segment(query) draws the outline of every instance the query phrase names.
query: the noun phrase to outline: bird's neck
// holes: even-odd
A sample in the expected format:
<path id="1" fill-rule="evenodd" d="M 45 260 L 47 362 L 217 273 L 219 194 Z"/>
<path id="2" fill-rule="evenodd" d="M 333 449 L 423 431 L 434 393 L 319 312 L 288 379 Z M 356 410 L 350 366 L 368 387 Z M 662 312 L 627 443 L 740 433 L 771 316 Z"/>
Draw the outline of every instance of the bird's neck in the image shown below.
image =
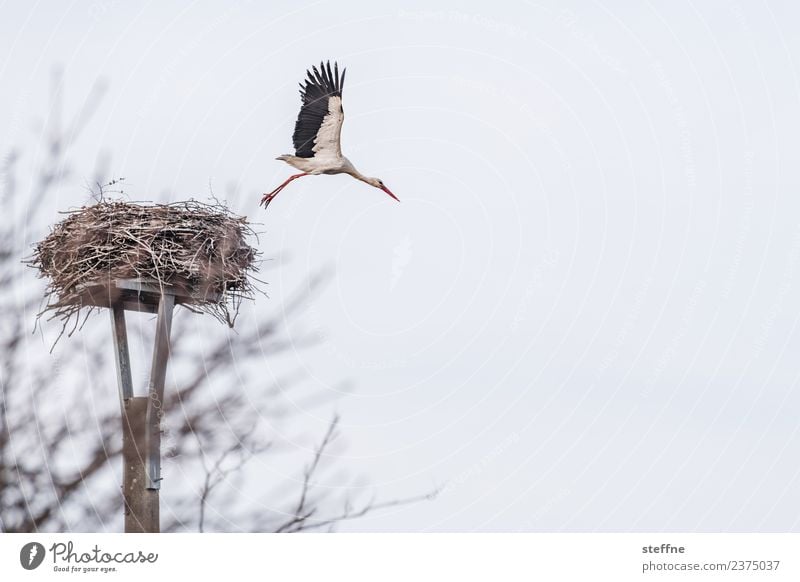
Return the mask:
<path id="1" fill-rule="evenodd" d="M 369 177 L 362 174 L 348 161 L 348 166 L 347 173 L 353 177 L 365 183 L 369 183 Z"/>

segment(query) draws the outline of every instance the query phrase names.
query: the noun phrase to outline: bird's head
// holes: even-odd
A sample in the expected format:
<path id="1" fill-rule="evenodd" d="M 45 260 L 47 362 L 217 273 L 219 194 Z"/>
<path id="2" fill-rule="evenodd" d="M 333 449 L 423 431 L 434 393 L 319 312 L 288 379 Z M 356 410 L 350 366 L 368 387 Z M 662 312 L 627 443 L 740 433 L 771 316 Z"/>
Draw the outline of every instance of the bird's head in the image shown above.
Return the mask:
<path id="1" fill-rule="evenodd" d="M 377 178 L 368 178 L 364 181 L 376 188 L 383 190 L 387 194 L 399 202 L 399 200 L 385 185 L 381 179 Z"/>

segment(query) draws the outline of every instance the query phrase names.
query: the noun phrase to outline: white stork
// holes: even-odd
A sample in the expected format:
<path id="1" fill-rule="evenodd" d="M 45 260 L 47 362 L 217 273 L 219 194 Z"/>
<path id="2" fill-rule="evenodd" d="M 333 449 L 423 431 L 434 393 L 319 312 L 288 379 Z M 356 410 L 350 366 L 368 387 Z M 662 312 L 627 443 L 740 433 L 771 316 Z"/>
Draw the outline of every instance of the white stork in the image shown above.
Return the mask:
<path id="1" fill-rule="evenodd" d="M 334 63 L 332 72 L 329 60 L 327 66 L 321 62 L 319 70 L 312 66 L 313 73 L 307 70 L 308 77 L 304 85 L 300 83 L 302 104 L 296 123 L 293 138 L 295 155 L 283 155 L 276 157 L 302 172 L 291 176 L 273 191 L 263 195 L 261 203 L 266 208 L 279 192 L 293 180 L 307 175 L 334 174 L 345 173 L 374 187 L 381 189 L 394 199 L 400 201 L 384 184 L 381 179 L 363 176 L 341 152 L 340 138 L 344 115 L 342 104 L 342 91 L 346 68 L 339 77 L 338 64 Z"/>

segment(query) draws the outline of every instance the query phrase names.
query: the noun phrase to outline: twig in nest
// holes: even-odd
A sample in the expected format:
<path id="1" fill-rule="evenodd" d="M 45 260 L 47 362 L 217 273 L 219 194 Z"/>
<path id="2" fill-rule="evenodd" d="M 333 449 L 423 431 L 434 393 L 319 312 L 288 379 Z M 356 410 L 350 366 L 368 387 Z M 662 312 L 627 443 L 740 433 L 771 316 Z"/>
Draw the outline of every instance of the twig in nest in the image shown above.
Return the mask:
<path id="1" fill-rule="evenodd" d="M 96 204 L 65 213 L 67 217 L 53 227 L 52 232 L 35 246 L 33 257 L 26 261 L 50 281 L 46 293 L 47 304 L 39 315 L 51 313 L 50 318 L 62 318 L 65 331 L 82 308 L 89 307 L 82 302 L 81 290 L 90 284 L 104 284 L 123 279 L 137 279 L 150 281 L 157 285 L 175 285 L 187 290 L 194 298 L 187 304 L 192 310 L 208 313 L 232 327 L 242 301 L 253 298 L 257 288 L 253 275 L 257 270 L 258 251 L 247 242 L 256 235 L 245 218 L 236 216 L 220 203 L 207 204 L 193 200 L 169 204 L 147 204 L 102 200 Z"/>

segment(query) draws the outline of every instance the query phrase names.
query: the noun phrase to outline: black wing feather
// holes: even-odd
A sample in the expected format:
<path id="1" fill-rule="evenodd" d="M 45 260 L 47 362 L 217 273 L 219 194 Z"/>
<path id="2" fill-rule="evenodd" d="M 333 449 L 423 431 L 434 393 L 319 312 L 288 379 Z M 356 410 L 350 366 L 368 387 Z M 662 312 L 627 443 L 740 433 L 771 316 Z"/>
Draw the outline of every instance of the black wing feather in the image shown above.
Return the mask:
<path id="1" fill-rule="evenodd" d="M 313 148 L 315 139 L 319 129 L 328 113 L 328 102 L 330 98 L 336 96 L 341 97 L 344 80 L 345 68 L 340 78 L 338 70 L 338 64 L 334 62 L 334 71 L 332 71 L 328 60 L 327 67 L 321 62 L 319 71 L 315 65 L 311 70 L 307 70 L 308 79 L 300 84 L 301 90 L 302 106 L 296 122 L 293 137 L 293 143 L 297 157 L 309 158 L 314 156 Z"/>

